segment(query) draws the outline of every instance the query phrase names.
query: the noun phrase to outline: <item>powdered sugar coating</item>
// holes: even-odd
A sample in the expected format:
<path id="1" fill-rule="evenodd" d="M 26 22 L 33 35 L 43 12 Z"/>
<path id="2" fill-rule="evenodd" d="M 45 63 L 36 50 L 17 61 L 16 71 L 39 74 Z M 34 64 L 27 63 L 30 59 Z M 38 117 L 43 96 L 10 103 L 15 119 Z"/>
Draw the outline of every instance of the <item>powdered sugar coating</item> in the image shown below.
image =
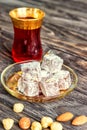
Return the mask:
<path id="1" fill-rule="evenodd" d="M 58 56 L 49 51 L 45 56 L 44 54 L 43 60 L 41 65 L 41 69 L 43 69 L 51 73 L 55 73 L 60 71 L 62 67 L 63 63 L 63 59 L 62 59 Z"/>
<path id="2" fill-rule="evenodd" d="M 61 89 L 62 90 L 65 90 L 69 88 L 71 84 L 71 81 L 70 72 L 65 70 L 62 70 L 63 60 L 64 59 L 62 59 L 58 56 L 49 51 L 43 58 L 43 61 L 41 63 L 37 61 L 34 61 L 22 64 L 21 68 L 22 72 L 22 76 L 21 77 L 18 81 L 18 90 L 24 94 L 24 95 L 31 96 L 38 96 L 39 94 L 43 94 L 45 96 L 54 96 L 60 94 Z"/>
<path id="3" fill-rule="evenodd" d="M 41 80 L 41 86 L 40 86 L 43 94 L 45 95 L 43 96 L 52 96 L 60 94 L 59 93 L 58 80 L 59 79 L 54 79 L 54 76 L 52 75 L 48 76 L 50 77 L 46 77 Z"/>
<path id="4" fill-rule="evenodd" d="M 26 81 L 21 78 L 23 77 L 21 77 L 18 82 L 18 90 L 24 94 L 28 96 L 35 96 L 39 95 L 39 90 L 40 92 L 38 82 L 26 80 Z"/>
<path id="5" fill-rule="evenodd" d="M 63 70 L 61 70 L 61 72 L 60 70 L 58 74 L 57 72 L 54 76 L 54 78 L 57 78 L 58 80 L 58 85 L 60 90 L 65 90 L 69 88 L 71 84 L 71 79 L 69 71 Z"/>

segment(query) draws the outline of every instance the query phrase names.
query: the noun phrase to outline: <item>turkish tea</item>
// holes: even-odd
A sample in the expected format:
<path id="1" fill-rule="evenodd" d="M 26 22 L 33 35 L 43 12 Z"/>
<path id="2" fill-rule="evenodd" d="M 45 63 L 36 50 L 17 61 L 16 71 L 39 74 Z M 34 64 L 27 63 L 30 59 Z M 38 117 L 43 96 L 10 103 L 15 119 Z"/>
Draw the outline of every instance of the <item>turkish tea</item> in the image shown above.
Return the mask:
<path id="1" fill-rule="evenodd" d="M 40 38 L 40 28 L 31 30 L 26 30 L 14 27 L 14 41 L 12 50 L 12 54 L 14 61 L 18 62 L 26 60 L 33 60 L 31 59 L 36 60 L 41 60 L 42 58 L 42 48 Z"/>
<path id="2" fill-rule="evenodd" d="M 43 19 L 43 18 L 45 15 L 45 14 L 42 10 L 35 8 L 29 8 L 24 7 L 20 8 L 17 8 L 12 10 L 9 14 L 12 20 L 13 25 L 14 29 L 14 39 L 12 49 L 12 56 L 15 62 L 17 62 L 29 60 L 38 60 L 38 61 L 42 60 L 42 47 L 40 37 L 40 31 Z"/>

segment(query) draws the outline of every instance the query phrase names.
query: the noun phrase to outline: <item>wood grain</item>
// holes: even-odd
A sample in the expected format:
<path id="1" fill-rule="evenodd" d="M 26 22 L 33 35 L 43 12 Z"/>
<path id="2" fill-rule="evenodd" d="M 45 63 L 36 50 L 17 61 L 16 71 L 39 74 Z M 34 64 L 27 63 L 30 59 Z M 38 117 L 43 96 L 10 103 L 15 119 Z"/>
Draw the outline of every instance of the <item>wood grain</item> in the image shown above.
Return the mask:
<path id="1" fill-rule="evenodd" d="M 13 39 L 13 29 L 12 24 L 10 18 L 8 14 L 11 9 L 18 7 L 26 6 L 29 7 L 36 7 L 41 9 L 45 11 L 46 15 L 43 24 L 41 32 L 41 37 L 44 53 L 48 50 L 51 49 L 58 55 L 62 57 L 64 59 L 64 63 L 74 69 L 77 74 L 79 79 L 78 86 L 74 91 L 67 96 L 61 100 L 57 101 L 59 100 L 49 103 L 31 103 L 19 100 L 15 98 L 8 94 L 0 83 L 0 121 L 4 118 L 10 117 L 14 119 L 15 120 L 15 124 L 12 130 L 20 130 L 19 126 L 18 125 L 18 120 L 23 116 L 28 116 L 33 120 L 31 121 L 35 120 L 40 121 L 41 117 L 46 115 L 52 117 L 55 121 L 55 119 L 58 115 L 67 111 L 68 111 L 72 112 L 75 116 L 79 115 L 83 115 L 83 114 L 87 116 L 87 1 L 85 0 L 49 0 L 51 1 L 45 0 L 18 0 L 14 1 L 6 0 L 7 1 L 0 0 L 0 73 L 2 72 L 4 68 L 10 64 L 14 63 L 14 62 L 11 56 L 11 51 Z M 68 123 L 63 123 L 64 130 L 87 130 L 87 122 L 85 125 L 77 127 L 73 126 L 72 126 L 70 122 L 66 122 Z M 14 103 L 17 103 L 15 102 L 20 102 L 24 103 L 25 107 L 23 113 L 17 114 L 13 112 L 12 108 Z M 1 122 L 0 123 L 0 130 L 4 130 L 3 129 Z"/>

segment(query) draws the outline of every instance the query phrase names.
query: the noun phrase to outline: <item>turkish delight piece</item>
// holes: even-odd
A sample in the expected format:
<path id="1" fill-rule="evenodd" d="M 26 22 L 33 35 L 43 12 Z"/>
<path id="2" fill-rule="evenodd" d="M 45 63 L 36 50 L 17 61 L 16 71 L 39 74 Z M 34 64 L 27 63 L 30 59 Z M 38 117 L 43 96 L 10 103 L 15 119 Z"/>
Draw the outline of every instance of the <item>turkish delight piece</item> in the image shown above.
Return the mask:
<path id="1" fill-rule="evenodd" d="M 40 87 L 42 92 L 44 96 L 54 96 L 59 94 L 58 80 L 57 79 L 53 79 L 55 78 L 51 75 L 48 77 L 44 77 L 41 81 Z"/>
<path id="2" fill-rule="evenodd" d="M 41 79 L 45 78 L 46 77 L 50 76 L 50 73 L 49 72 L 45 70 L 41 70 Z"/>
<path id="3" fill-rule="evenodd" d="M 63 59 L 62 59 L 58 56 L 54 54 L 50 51 L 48 53 L 44 55 L 43 60 L 41 65 L 41 69 L 43 69 L 50 72 L 51 73 L 55 73 L 60 71 L 62 67 L 63 63 Z"/>
<path id="4" fill-rule="evenodd" d="M 23 76 L 26 80 L 30 80 L 39 81 L 41 77 L 41 71 L 40 62 L 34 61 L 26 63 L 25 63 L 21 65 L 21 69 L 23 73 L 22 74 L 22 78 Z"/>
<path id="5" fill-rule="evenodd" d="M 58 78 L 58 85 L 60 90 L 65 90 L 69 88 L 71 84 L 71 81 L 70 72 L 65 70 L 61 70 L 61 71 L 58 72 L 60 73 L 56 73 L 54 77 L 57 78 Z"/>
<path id="6" fill-rule="evenodd" d="M 22 79 L 22 76 L 18 81 L 18 91 L 22 92 L 24 95 L 29 96 L 35 96 L 39 95 L 39 87 L 38 82 L 33 81 L 29 81 Z"/>

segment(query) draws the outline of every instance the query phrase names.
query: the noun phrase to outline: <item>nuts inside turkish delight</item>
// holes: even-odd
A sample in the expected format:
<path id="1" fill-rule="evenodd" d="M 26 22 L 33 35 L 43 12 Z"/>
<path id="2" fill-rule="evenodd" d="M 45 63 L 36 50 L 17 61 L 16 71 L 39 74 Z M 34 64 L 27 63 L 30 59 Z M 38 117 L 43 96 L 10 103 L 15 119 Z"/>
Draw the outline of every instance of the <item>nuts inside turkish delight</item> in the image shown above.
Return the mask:
<path id="1" fill-rule="evenodd" d="M 25 63 L 21 65 L 21 69 L 23 73 L 22 75 L 26 80 L 30 80 L 39 81 L 41 77 L 41 73 L 40 75 L 41 71 L 40 62 L 34 61 L 26 63 Z"/>
<path id="2" fill-rule="evenodd" d="M 39 90 L 40 92 L 38 82 L 26 80 L 23 79 L 23 77 L 21 77 L 18 82 L 18 90 L 24 94 L 28 96 L 38 96 L 39 94 Z"/>
<path id="3" fill-rule="evenodd" d="M 69 71 L 63 70 L 60 71 L 53 76 L 58 79 L 58 85 L 60 90 L 65 90 L 69 88 L 71 84 L 71 79 Z"/>
<path id="4" fill-rule="evenodd" d="M 51 73 L 55 73 L 60 71 L 62 67 L 63 63 L 63 59 L 62 59 L 58 56 L 54 54 L 50 51 L 45 55 L 44 54 L 43 60 L 41 65 L 41 69 L 43 69 L 50 72 Z"/>
<path id="5" fill-rule="evenodd" d="M 48 76 L 50 77 L 46 77 L 41 80 L 41 85 L 40 83 L 41 90 L 44 96 L 52 96 L 60 94 L 59 93 L 58 80 L 56 77 L 55 79 L 53 75 Z"/>
<path id="6" fill-rule="evenodd" d="M 35 96 L 39 95 L 39 84 L 38 86 L 41 77 L 40 74 L 41 73 L 40 62 L 39 62 L 33 61 L 35 62 L 31 62 L 22 64 L 21 68 L 22 72 L 23 72 L 21 77 L 18 81 L 18 90 L 24 94 L 28 96 Z"/>

